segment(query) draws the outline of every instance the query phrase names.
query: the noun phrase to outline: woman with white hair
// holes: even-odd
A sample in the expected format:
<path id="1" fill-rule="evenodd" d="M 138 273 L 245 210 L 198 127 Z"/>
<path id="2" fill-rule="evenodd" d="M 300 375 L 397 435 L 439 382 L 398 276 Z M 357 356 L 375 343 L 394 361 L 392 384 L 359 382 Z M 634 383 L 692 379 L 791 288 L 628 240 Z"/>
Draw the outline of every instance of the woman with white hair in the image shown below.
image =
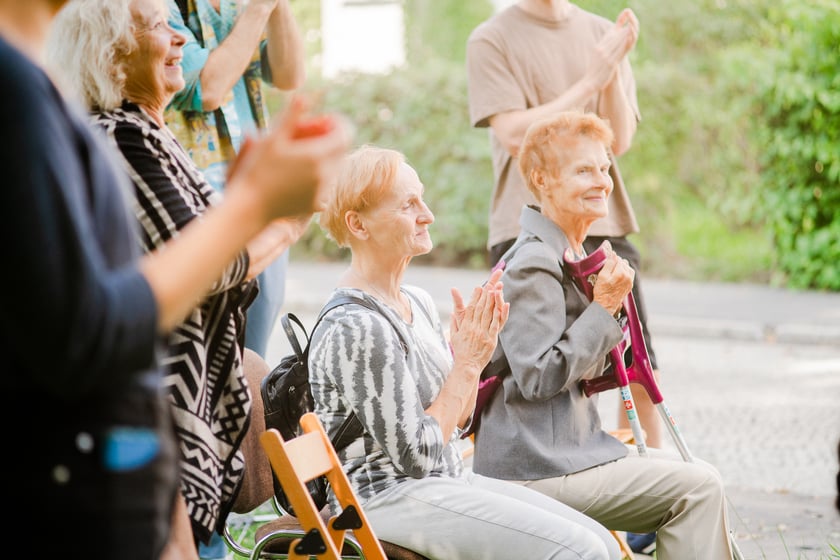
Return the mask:
<path id="1" fill-rule="evenodd" d="M 73 0 L 58 15 L 50 42 L 50 61 L 93 114 L 93 120 L 122 155 L 122 162 L 134 185 L 134 206 L 145 251 L 155 254 L 165 251 L 170 241 L 179 237 L 222 201 L 164 123 L 164 109 L 184 84 L 180 61 L 185 38 L 169 27 L 167 3 L 163 0 Z M 300 215 L 272 222 L 228 263 L 203 298 L 195 298 L 189 316 L 170 333 L 163 365 L 180 451 L 180 478 L 183 512 L 175 521 L 182 546 L 192 556 L 197 542 L 207 542 L 214 531 L 220 532 L 243 484 L 245 465 L 241 447 L 251 419 L 252 389 L 248 387 L 243 364 L 245 312 L 258 290 L 254 277 L 299 238 L 312 217 L 312 206 Z M 232 171 L 228 189 L 237 190 L 238 168 L 255 155 L 247 145 Z M 283 153 L 270 173 L 295 176 L 296 169 L 283 161 Z M 342 134 L 335 122 L 323 131 L 326 138 Z M 289 152 L 286 157 L 295 158 L 294 145 L 276 146 Z M 301 112 L 300 101 L 294 101 L 291 112 Z M 289 136 L 301 135 L 301 130 L 288 129 Z"/>

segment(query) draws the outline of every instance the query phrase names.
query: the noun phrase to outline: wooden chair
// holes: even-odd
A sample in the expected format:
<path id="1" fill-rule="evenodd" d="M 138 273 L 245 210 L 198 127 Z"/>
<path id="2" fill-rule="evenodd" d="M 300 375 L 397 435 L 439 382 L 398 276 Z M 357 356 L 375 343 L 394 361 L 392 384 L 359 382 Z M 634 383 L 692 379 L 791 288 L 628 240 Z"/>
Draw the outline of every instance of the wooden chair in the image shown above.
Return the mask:
<path id="1" fill-rule="evenodd" d="M 289 545 L 295 539 L 306 535 L 297 518 L 283 511 L 274 499 L 274 490 L 270 463 L 261 446 L 259 436 L 265 431 L 264 406 L 259 391 L 261 381 L 270 371 L 270 367 L 260 356 L 246 348 L 243 354 L 243 369 L 253 397 L 250 424 L 241 446 L 245 461 L 245 469 L 240 490 L 225 524 L 223 538 L 228 548 L 239 556 L 256 560 L 276 559 L 280 560 L 288 558 Z M 362 558 L 361 547 L 352 537 L 347 537 L 343 553 L 345 558 Z"/>
<path id="2" fill-rule="evenodd" d="M 289 535 L 289 528 L 283 528 L 283 524 L 299 524 L 300 531 L 289 543 L 286 558 L 293 560 L 308 559 L 312 557 L 334 560 L 350 557 L 361 557 L 372 560 L 427 560 L 423 556 L 393 544 L 381 541 L 375 536 L 323 427 L 315 414 L 307 413 L 300 420 L 304 435 L 285 442 L 277 430 L 268 429 L 260 437 L 260 442 L 297 515 L 296 519 L 286 515 L 282 516 L 275 527 L 258 536 L 251 558 L 258 558 L 263 548 L 280 534 Z M 326 475 L 341 507 L 341 513 L 331 517 L 324 511 L 318 511 L 306 487 L 306 483 L 322 475 Z M 291 527 L 293 533 L 298 529 Z"/>
<path id="3" fill-rule="evenodd" d="M 225 524 L 223 538 L 228 548 L 239 556 L 255 560 L 288 559 L 291 542 L 307 535 L 301 525 L 300 520 L 284 511 L 274 498 L 274 490 L 271 472 L 272 467 L 258 437 L 265 431 L 264 408 L 259 392 L 261 380 L 269 373 L 271 367 L 258 355 L 246 349 L 243 357 L 245 374 L 253 396 L 250 426 L 241 446 L 245 460 L 245 471 L 240 491 Z M 379 541 L 389 560 L 428 560 L 423 556 L 386 541 Z M 362 546 L 355 538 L 351 531 L 345 534 L 342 558 L 363 558 Z M 328 514 L 323 510 L 324 524 L 328 523 Z"/>

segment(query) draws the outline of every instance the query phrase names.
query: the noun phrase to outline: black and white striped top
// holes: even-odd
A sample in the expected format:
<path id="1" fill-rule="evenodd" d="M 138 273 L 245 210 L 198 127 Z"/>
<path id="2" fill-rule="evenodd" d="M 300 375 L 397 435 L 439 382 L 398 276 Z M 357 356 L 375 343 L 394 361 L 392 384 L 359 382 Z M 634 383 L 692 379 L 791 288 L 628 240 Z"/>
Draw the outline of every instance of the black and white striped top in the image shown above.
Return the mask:
<path id="1" fill-rule="evenodd" d="M 411 292 L 412 324 L 407 323 L 394 311 L 371 295 L 357 289 L 339 288 L 332 295 L 353 295 L 370 301 L 378 312 L 356 304 L 342 305 L 328 312 L 312 336 L 309 363 L 310 380 L 317 414 L 331 437 L 352 410 L 360 418 L 366 433 L 338 454 L 359 500 L 364 503 L 383 490 L 427 476 L 459 476 L 464 468 L 454 434 L 442 434 L 438 421 L 424 412 L 436 398 L 452 366 L 452 355 L 432 299 L 427 292 L 412 286 L 403 286 L 403 292 Z M 398 325 L 408 345 L 405 349 L 392 322 Z"/>
<path id="2" fill-rule="evenodd" d="M 253 297 L 253 283 L 244 281 L 249 264 L 247 253 L 242 253 L 228 267 L 207 296 L 171 334 L 168 340 L 169 355 L 163 361 L 166 368 L 165 384 L 172 405 L 181 454 L 181 486 L 197 537 L 204 539 L 226 515 L 243 472 L 243 458 L 239 448 L 250 415 L 251 399 L 242 369 L 242 342 L 245 308 Z M 141 227 L 142 245 L 147 252 L 161 247 L 194 219 L 198 219 L 212 205 L 219 202 L 221 195 L 210 186 L 168 129 L 159 127 L 138 105 L 124 103 L 120 109 L 93 115 L 93 122 L 104 130 L 110 141 L 118 148 L 135 189 L 133 206 Z"/>

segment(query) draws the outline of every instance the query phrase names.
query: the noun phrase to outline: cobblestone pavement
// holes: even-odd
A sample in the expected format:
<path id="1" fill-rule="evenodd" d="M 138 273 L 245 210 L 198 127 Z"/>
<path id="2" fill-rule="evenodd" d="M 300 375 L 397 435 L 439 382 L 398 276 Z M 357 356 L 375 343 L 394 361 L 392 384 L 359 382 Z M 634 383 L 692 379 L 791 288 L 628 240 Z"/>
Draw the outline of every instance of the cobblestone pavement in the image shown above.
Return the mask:
<path id="1" fill-rule="evenodd" d="M 836 492 L 837 442 L 840 437 L 840 347 L 795 345 L 770 342 L 663 336 L 653 333 L 662 374 L 661 388 L 667 404 L 692 453 L 718 467 L 724 480 L 730 504 L 730 522 L 745 559 L 831 559 L 832 544 L 840 548 L 840 516 L 832 504 Z M 605 392 L 599 404 L 605 423 L 614 422 L 618 414 L 616 401 Z M 665 444 L 676 451 L 668 437 Z"/>

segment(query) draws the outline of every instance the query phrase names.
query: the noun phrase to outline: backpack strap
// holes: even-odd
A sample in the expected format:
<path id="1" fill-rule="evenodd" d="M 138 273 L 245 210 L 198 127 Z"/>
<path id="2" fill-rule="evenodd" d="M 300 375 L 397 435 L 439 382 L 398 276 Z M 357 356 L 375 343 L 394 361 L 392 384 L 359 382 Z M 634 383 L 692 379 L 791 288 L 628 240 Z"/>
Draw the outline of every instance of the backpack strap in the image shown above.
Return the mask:
<path id="1" fill-rule="evenodd" d="M 414 301 L 421 310 L 431 325 L 434 325 L 435 323 L 431 316 L 429 311 L 420 299 L 410 290 L 406 289 L 404 293 L 406 293 L 410 299 Z"/>
<path id="2" fill-rule="evenodd" d="M 306 330 L 304 326 L 297 316 L 292 313 L 286 313 L 281 318 L 281 324 L 289 342 L 298 359 L 302 360 L 303 356 L 303 351 L 299 343 L 292 324 L 290 323 L 294 322 L 304 334 L 308 340 L 308 335 L 306 335 Z"/>

